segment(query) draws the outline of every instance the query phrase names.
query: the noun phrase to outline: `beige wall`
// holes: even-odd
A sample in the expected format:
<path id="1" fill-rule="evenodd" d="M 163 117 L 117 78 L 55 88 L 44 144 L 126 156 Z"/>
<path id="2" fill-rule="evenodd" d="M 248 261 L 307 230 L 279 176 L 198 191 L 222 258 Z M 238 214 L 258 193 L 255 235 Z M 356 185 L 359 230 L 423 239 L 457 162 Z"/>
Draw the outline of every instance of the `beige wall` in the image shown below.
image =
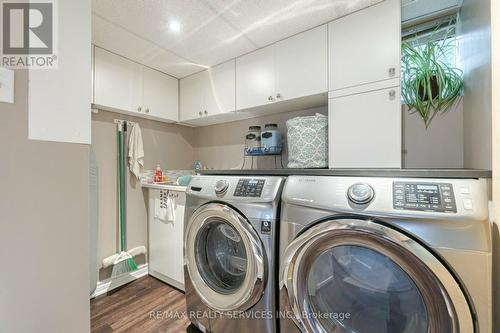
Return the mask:
<path id="1" fill-rule="evenodd" d="M 250 125 L 260 125 L 263 129 L 265 124 L 270 123 L 276 123 L 284 136 L 285 141 L 284 145 L 286 148 L 286 120 L 296 117 L 312 115 L 319 113 L 327 115 L 328 111 L 326 106 L 317 108 L 278 114 L 240 121 L 197 128 L 196 132 L 195 151 L 196 159 L 201 161 L 206 168 L 213 169 L 230 169 L 241 168 L 243 163 L 243 156 L 245 144 L 245 136 Z M 275 168 L 275 163 L 274 157 L 260 157 L 254 159 L 254 168 Z M 287 163 L 287 152 L 285 148 L 283 156 L 283 166 L 286 167 Z M 246 158 L 245 168 L 251 168 L 251 157 Z"/>
<path id="2" fill-rule="evenodd" d="M 491 169 L 492 136 L 491 119 L 491 67 L 490 0 L 464 0 L 462 9 L 460 13 L 459 28 L 460 41 L 459 54 L 464 72 L 465 85 L 464 104 L 464 163 L 466 168 Z"/>
<path id="3" fill-rule="evenodd" d="M 0 270 L 0 332 L 39 333 L 68 332 L 88 332 L 90 328 L 89 297 L 88 181 L 88 146 L 82 145 L 34 141 L 28 140 L 27 71 L 16 71 L 15 104 L 0 103 L 0 262 L 2 266 Z"/>
<path id="4" fill-rule="evenodd" d="M 177 170 L 190 169 L 195 159 L 193 146 L 195 135 L 195 129 L 177 125 L 173 125 L 104 111 L 92 115 L 92 148 L 99 166 L 99 211 L 98 242 L 98 266 L 100 267 L 102 259 L 118 252 L 117 217 L 117 126 L 113 119 L 123 119 L 137 122 L 141 127 L 145 153 L 145 169 L 154 169 L 158 162 L 163 169 Z M 133 177 L 131 173 L 127 171 L 127 237 L 128 247 L 131 248 L 142 245 L 147 246 L 147 191 L 142 189 L 139 182 Z M 110 270 L 101 271 L 99 279 L 109 278 Z M 145 258 L 137 258 L 139 263 L 143 262 Z"/>
<path id="5" fill-rule="evenodd" d="M 404 168 L 463 168 L 464 164 L 463 121 L 463 99 L 455 107 L 443 114 L 440 114 L 435 117 L 428 129 L 426 129 L 421 117 L 418 113 L 408 113 L 407 107 L 403 107 L 403 129 L 404 138 L 403 142 L 404 152 L 403 158 L 404 164 Z"/>
<path id="6" fill-rule="evenodd" d="M 491 0 L 492 44 L 492 91 L 497 93 L 493 93 L 492 105 L 493 115 L 493 138 L 492 142 L 493 148 L 493 210 L 494 230 L 493 234 L 494 254 L 493 260 L 494 276 L 494 318 L 495 327 L 498 329 L 500 326 L 500 234 L 498 224 L 500 220 L 500 128 L 500 95 L 498 92 L 500 91 L 500 2 L 495 0 Z"/>

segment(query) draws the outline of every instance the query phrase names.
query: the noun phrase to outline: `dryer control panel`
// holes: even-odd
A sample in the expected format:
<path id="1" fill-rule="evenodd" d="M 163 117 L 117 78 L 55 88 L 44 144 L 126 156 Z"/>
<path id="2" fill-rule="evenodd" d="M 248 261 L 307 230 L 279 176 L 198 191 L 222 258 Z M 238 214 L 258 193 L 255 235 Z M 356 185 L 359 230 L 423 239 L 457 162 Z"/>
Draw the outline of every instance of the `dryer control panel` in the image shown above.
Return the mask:
<path id="1" fill-rule="evenodd" d="M 265 183 L 265 179 L 239 179 L 234 194 L 235 197 L 260 197 Z"/>
<path id="2" fill-rule="evenodd" d="M 395 209 L 441 212 L 450 213 L 456 213 L 457 211 L 454 193 L 452 184 L 448 183 L 430 183 L 398 182 L 393 182 L 393 205 Z"/>

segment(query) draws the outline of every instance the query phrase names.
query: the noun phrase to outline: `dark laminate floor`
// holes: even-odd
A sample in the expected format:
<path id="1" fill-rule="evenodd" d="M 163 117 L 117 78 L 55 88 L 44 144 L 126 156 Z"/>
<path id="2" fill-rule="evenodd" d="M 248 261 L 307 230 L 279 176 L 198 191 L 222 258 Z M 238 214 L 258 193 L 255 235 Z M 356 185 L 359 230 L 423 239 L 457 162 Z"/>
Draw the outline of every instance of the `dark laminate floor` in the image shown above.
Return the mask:
<path id="1" fill-rule="evenodd" d="M 98 333 L 121 332 L 162 333 L 192 332 L 191 328 L 187 330 L 189 322 L 183 312 L 185 308 L 185 299 L 183 293 L 149 276 L 139 279 L 125 286 L 112 291 L 105 296 L 101 296 L 91 300 L 91 333 Z M 178 314 L 177 319 L 170 314 Z"/>

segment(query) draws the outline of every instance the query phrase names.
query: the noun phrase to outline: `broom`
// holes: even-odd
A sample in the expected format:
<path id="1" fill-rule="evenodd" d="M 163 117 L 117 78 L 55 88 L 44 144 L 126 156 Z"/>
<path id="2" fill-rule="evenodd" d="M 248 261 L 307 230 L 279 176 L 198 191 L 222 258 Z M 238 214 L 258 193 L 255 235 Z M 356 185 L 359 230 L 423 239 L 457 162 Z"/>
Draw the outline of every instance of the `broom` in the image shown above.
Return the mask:
<path id="1" fill-rule="evenodd" d="M 124 273 L 135 271 L 137 270 L 137 265 L 133 258 L 135 256 L 141 254 L 145 254 L 147 250 L 143 245 L 126 252 L 125 213 L 125 208 L 124 177 L 123 173 L 124 169 L 123 154 L 123 138 L 122 125 L 119 121 L 118 126 L 118 159 L 119 193 L 119 228 L 120 246 L 119 250 L 120 252 L 112 256 L 105 258 L 102 263 L 105 269 L 113 264 L 112 275 L 110 276 L 114 277 Z"/>

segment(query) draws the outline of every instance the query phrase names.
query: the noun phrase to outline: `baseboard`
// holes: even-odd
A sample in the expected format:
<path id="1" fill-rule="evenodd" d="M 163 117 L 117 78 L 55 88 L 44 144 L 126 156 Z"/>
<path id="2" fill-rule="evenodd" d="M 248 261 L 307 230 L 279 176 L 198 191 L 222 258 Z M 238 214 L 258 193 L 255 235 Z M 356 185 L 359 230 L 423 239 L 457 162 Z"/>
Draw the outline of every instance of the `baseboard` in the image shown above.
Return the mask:
<path id="1" fill-rule="evenodd" d="M 137 279 L 144 276 L 148 275 L 148 264 L 144 264 L 139 267 L 136 271 L 127 273 L 111 278 L 98 282 L 97 286 L 94 292 L 89 298 L 93 298 L 105 294 L 110 291 L 114 289 L 124 285 Z"/>

